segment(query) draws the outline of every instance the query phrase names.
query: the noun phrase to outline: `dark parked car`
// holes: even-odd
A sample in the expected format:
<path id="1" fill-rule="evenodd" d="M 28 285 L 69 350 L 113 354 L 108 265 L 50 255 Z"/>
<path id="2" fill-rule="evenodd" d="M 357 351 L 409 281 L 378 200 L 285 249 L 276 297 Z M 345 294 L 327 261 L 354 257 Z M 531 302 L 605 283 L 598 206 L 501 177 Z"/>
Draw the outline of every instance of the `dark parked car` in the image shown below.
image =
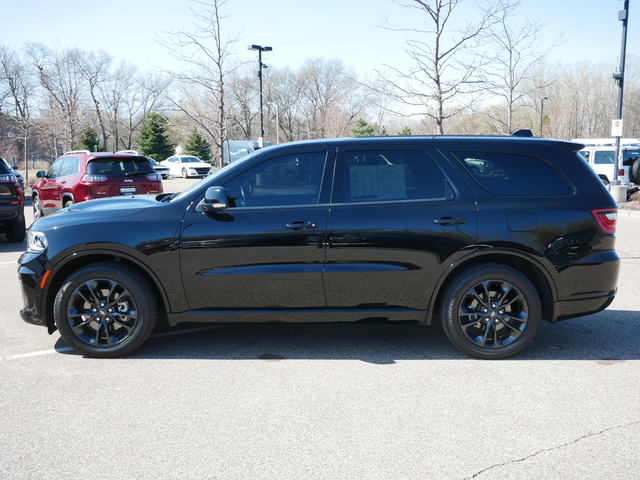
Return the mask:
<path id="1" fill-rule="evenodd" d="M 15 175 L 18 181 L 23 192 L 25 191 L 24 183 L 24 179 L 22 175 L 22 174 L 17 171 L 18 166 L 16 165 L 11 165 L 7 160 L 2 157 L 0 157 L 0 162 L 4 163 L 10 171 L 12 173 Z"/>
<path id="2" fill-rule="evenodd" d="M 151 333 L 159 315 L 172 326 L 182 322 L 297 321 L 324 322 L 372 319 L 430 324 L 439 320 L 453 343 L 467 354 L 481 358 L 505 358 L 518 352 L 533 340 L 542 320 L 553 322 L 603 311 L 614 299 L 620 260 L 614 249 L 617 206 L 603 184 L 577 153 L 581 144 L 537 138 L 509 137 L 452 137 L 442 136 L 326 140 L 284 144 L 259 151 L 233 163 L 181 193 L 91 201 L 35 222 L 30 229 L 28 249 L 19 260 L 19 273 L 26 303 L 21 315 L 25 321 L 58 331 L 77 352 L 96 357 L 112 357 L 133 352 Z"/>
<path id="3" fill-rule="evenodd" d="M 35 175 L 39 178 L 32 188 L 32 202 L 35 219 L 53 213 L 60 209 L 83 201 L 114 196 L 144 194 L 154 194 L 163 192 L 162 179 L 145 156 L 127 153 L 91 153 L 85 149 L 66 153 L 53 163 L 47 172 L 40 171 Z"/>
<path id="4" fill-rule="evenodd" d="M 18 179 L 14 171 L 3 162 L 0 162 L 0 233 L 5 233 L 9 242 L 13 242 L 18 243 L 24 240 L 26 230 L 24 212 L 24 195 Z"/>

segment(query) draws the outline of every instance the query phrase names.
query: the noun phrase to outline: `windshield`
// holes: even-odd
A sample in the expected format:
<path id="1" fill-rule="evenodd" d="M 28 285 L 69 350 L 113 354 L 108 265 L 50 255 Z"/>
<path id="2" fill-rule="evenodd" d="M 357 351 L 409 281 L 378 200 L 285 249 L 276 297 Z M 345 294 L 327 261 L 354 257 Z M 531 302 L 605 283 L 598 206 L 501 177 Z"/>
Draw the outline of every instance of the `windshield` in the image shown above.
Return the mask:
<path id="1" fill-rule="evenodd" d="M 182 164 L 183 163 L 201 163 L 201 161 L 196 157 L 181 157 Z"/>

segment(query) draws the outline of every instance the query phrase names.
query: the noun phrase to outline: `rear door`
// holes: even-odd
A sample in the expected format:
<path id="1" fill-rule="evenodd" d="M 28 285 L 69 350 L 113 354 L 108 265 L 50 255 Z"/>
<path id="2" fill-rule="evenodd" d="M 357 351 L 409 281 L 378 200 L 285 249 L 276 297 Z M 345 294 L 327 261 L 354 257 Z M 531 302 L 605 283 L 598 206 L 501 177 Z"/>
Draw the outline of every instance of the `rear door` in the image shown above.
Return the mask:
<path id="1" fill-rule="evenodd" d="M 467 186 L 436 150 L 425 147 L 386 148 L 382 146 L 374 148 L 339 148 L 335 185 L 328 225 L 327 257 L 324 278 L 328 307 L 384 308 L 397 307 L 426 310 L 435 283 L 450 264 L 475 246 L 477 233 L 477 213 L 473 197 Z"/>

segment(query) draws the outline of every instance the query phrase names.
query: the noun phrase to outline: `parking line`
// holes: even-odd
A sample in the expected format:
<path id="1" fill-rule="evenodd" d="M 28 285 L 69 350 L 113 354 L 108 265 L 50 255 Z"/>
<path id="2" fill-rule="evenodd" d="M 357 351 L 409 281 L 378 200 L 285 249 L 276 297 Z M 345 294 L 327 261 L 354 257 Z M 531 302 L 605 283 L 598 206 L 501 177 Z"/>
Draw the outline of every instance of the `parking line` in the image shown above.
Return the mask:
<path id="1" fill-rule="evenodd" d="M 12 355 L 5 358 L 8 360 L 13 360 L 33 357 L 57 353 L 63 353 L 73 351 L 73 347 L 63 347 L 41 351 Z M 208 326 L 200 327 L 172 332 L 165 332 L 151 335 L 149 339 L 166 337 L 198 332 L 225 327 L 226 325 L 210 325 Z M 3 359 L 0 356 L 0 361 Z"/>

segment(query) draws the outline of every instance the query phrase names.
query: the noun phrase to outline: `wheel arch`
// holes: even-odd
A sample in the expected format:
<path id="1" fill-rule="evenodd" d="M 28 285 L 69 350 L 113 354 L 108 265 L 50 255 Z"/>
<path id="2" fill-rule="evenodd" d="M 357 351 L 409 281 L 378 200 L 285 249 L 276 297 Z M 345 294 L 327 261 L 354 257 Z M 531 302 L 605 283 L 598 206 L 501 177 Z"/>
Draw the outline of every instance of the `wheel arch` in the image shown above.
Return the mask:
<path id="1" fill-rule="evenodd" d="M 495 263 L 511 267 L 525 275 L 532 282 L 540 297 L 543 320 L 553 321 L 556 315 L 555 306 L 557 293 L 553 279 L 543 266 L 531 258 L 518 253 L 505 251 L 497 252 L 484 252 L 480 251 L 466 257 L 451 265 L 442 276 L 431 299 L 429 310 L 432 314 L 428 320 L 429 324 L 433 317 L 439 315 L 444 296 L 449 286 L 460 273 L 476 265 L 491 263 Z"/>
<path id="2" fill-rule="evenodd" d="M 133 268 L 147 279 L 158 300 L 158 313 L 159 319 L 165 319 L 169 303 L 168 297 L 160 281 L 152 271 L 134 257 L 121 252 L 107 251 L 92 251 L 69 256 L 59 263 L 52 270 L 43 295 L 43 304 L 48 331 L 52 334 L 56 329 L 53 312 L 55 297 L 61 285 L 70 274 L 83 267 L 92 263 L 103 262 L 123 263 Z"/>

